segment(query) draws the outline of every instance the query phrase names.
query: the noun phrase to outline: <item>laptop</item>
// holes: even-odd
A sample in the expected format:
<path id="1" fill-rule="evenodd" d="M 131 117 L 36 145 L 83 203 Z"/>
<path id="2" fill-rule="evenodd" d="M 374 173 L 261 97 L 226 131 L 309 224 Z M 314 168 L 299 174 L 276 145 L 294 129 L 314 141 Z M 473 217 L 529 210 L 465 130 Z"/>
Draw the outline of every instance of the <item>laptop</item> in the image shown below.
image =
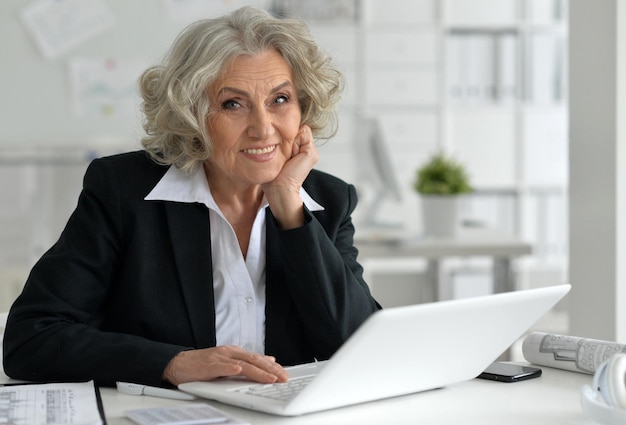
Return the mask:
<path id="1" fill-rule="evenodd" d="M 179 385 L 179 389 L 197 396 L 253 410 L 284 416 L 293 416 L 439 388 L 475 378 L 519 338 L 570 290 L 570 284 L 523 290 L 484 296 L 379 310 L 369 317 L 329 360 L 286 368 L 290 376 L 289 383 L 262 385 L 240 378 L 223 378 L 208 382 L 192 382 Z M 286 384 L 303 386 L 293 394 Z"/>

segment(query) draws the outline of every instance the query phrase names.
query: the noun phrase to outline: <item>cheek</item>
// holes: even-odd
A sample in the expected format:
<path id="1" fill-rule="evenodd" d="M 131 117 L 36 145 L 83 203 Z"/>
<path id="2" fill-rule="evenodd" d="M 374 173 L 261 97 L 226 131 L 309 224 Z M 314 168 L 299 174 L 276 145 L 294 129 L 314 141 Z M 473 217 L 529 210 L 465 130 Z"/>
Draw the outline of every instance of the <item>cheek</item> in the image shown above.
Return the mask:
<path id="1" fill-rule="evenodd" d="M 240 134 L 240 128 L 232 123 L 226 122 L 218 117 L 214 117 L 211 119 L 207 119 L 207 130 L 213 146 L 216 152 L 227 150 L 234 145 Z"/>
<path id="2" fill-rule="evenodd" d="M 283 126 L 283 130 L 281 132 L 281 138 L 283 139 L 284 143 L 281 144 L 281 149 L 283 153 L 287 153 L 287 157 L 290 158 L 295 140 L 299 137 L 300 125 L 300 121 L 299 117 L 293 117 Z"/>
<path id="3" fill-rule="evenodd" d="M 299 135 L 299 127 L 290 127 L 293 129 L 286 134 L 283 134 L 283 140 L 286 142 L 281 145 L 283 152 L 287 153 L 287 157 L 291 157 L 293 146 L 296 142 L 300 136 Z M 299 125 L 299 120 L 298 123 Z"/>
<path id="4" fill-rule="evenodd" d="M 208 133 L 210 136 L 224 134 L 224 131 L 228 129 L 228 125 L 225 125 L 224 120 L 218 115 L 214 115 L 207 118 L 206 123 Z"/>
<path id="5" fill-rule="evenodd" d="M 286 161 L 292 157 L 293 149 L 293 142 L 288 142 L 290 143 L 283 143 L 281 146 L 281 150 L 282 154 Z"/>

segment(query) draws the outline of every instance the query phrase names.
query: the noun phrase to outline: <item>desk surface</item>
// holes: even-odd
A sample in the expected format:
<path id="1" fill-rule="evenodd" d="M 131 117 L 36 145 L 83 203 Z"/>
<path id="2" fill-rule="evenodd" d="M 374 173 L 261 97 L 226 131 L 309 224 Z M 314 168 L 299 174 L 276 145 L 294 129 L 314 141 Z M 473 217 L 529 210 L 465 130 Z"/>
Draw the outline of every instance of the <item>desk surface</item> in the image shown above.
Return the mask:
<path id="1" fill-rule="evenodd" d="M 593 424 L 585 415 L 580 406 L 580 387 L 591 382 L 592 376 L 543 367 L 543 377 L 510 384 L 476 379 L 436 390 L 296 417 L 285 418 L 254 412 L 209 401 L 213 406 L 254 425 L 308 425 L 331 424 L 335 425 L 374 424 L 413 424 L 417 423 L 438 424 L 476 424 L 539 425 L 546 424 L 589 425 Z M 121 394 L 111 388 L 103 388 L 101 392 L 108 423 L 112 425 L 133 425 L 131 421 L 124 417 L 124 411 L 130 409 L 169 406 L 186 402 L 144 396 L 133 396 Z"/>
<path id="2" fill-rule="evenodd" d="M 587 418 L 580 405 L 580 388 L 585 384 L 590 384 L 593 376 L 543 367 L 543 375 L 539 378 L 513 383 L 506 383 L 476 379 L 435 390 L 296 417 L 279 417 L 230 406 L 207 400 L 209 404 L 253 425 L 308 425 L 331 424 L 335 425 L 404 424 L 426 423 L 430 425 L 435 424 L 528 425 L 594 425 L 592 421 Z M 142 408 L 170 406 L 189 402 L 145 396 L 132 396 L 119 393 L 113 388 L 102 388 L 101 392 L 108 425 L 131 425 L 135 424 L 123 415 L 126 410 Z M 0 383 L 10 381 L 0 370 Z"/>
<path id="3" fill-rule="evenodd" d="M 431 238 L 408 235 L 408 236 L 389 237 L 382 234 L 378 236 L 374 234 L 366 237 L 356 237 L 355 244 L 358 248 L 361 256 L 366 257 L 417 257 L 434 258 L 460 256 L 469 256 L 514 257 L 531 254 L 533 245 L 518 238 L 498 232 L 485 229 L 465 229 L 455 238 Z"/>

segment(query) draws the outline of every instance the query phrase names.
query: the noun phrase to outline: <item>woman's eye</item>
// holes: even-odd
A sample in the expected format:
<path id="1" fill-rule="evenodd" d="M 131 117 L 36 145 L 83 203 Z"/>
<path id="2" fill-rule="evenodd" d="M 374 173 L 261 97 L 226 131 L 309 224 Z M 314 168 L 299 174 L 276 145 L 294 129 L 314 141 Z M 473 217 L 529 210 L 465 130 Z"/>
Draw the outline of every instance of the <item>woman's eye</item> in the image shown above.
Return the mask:
<path id="1" fill-rule="evenodd" d="M 289 97 L 285 95 L 279 95 L 274 101 L 274 103 L 279 104 L 281 104 L 289 102 Z"/>
<path id="2" fill-rule="evenodd" d="M 237 101 L 231 100 L 229 100 L 222 103 L 222 108 L 225 109 L 232 110 L 236 109 L 241 106 L 240 105 Z"/>

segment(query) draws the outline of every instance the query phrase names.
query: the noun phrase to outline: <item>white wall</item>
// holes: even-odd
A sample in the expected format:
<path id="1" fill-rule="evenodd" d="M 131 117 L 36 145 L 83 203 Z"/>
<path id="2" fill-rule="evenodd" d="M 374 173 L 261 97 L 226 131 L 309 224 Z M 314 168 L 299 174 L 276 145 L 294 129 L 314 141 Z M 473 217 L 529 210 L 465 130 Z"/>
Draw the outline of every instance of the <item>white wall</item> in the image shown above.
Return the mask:
<path id="1" fill-rule="evenodd" d="M 0 6 L 0 115 L 2 122 L 0 130 L 0 147 L 11 146 L 62 146 L 109 145 L 114 144 L 136 148 L 142 131 L 139 113 L 78 117 L 72 112 L 68 73 L 68 63 L 74 59 L 142 60 L 149 64 L 159 59 L 186 22 L 168 19 L 162 2 L 153 0 L 105 0 L 114 15 L 114 25 L 68 51 L 50 59 L 43 57 L 23 25 L 20 16 L 22 10 L 34 2 L 21 0 L 1 0 Z M 234 8 L 242 3 L 257 4 L 262 0 L 236 1 L 213 1 Z"/>
<path id="2" fill-rule="evenodd" d="M 626 134 L 625 130 L 626 112 L 626 2 L 619 0 L 576 0 L 570 4 L 570 235 L 570 277 L 573 287 L 570 297 L 570 332 L 575 335 L 610 340 L 626 341 Z"/>

